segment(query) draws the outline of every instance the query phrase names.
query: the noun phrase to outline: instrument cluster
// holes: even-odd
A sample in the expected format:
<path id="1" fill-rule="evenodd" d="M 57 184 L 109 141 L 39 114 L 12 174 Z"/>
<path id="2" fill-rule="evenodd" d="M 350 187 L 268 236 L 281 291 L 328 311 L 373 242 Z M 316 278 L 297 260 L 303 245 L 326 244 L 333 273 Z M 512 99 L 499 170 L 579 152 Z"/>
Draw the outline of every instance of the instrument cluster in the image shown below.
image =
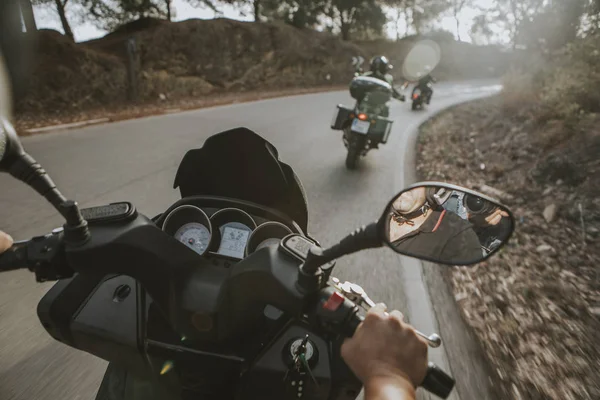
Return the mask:
<path id="1" fill-rule="evenodd" d="M 200 255 L 218 255 L 232 259 L 240 260 L 259 249 L 273 245 L 278 245 L 281 239 L 288 235 L 293 233 L 291 229 L 280 222 L 268 221 L 258 225 L 255 218 L 243 210 L 236 208 L 223 208 L 209 215 L 202 209 L 193 205 L 181 205 L 170 212 L 165 218 L 162 229 L 167 233 Z"/>

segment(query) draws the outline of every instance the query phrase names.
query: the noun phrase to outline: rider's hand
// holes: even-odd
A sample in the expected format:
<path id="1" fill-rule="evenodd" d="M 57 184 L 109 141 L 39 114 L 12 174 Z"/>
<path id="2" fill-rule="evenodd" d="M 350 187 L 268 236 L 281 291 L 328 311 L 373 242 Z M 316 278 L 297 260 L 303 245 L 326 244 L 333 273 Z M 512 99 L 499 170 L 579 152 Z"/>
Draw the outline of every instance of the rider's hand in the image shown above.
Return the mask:
<path id="1" fill-rule="evenodd" d="M 503 217 L 508 217 L 509 215 L 506 211 L 496 208 L 492 213 L 485 218 L 486 223 L 490 225 L 496 225 L 500 223 Z"/>
<path id="2" fill-rule="evenodd" d="M 353 337 L 346 340 L 342 346 L 342 356 L 347 364 L 364 385 L 368 399 L 371 392 L 373 397 L 406 399 L 414 397 L 415 388 L 423 382 L 427 369 L 427 345 L 423 338 L 418 337 L 411 326 L 403 322 L 403 315 L 398 311 L 392 311 L 389 315 L 385 310 L 385 305 L 380 304 L 371 309 L 366 316 L 364 321 L 357 329 Z"/>
<path id="3" fill-rule="evenodd" d="M 9 249 L 12 245 L 13 244 L 13 240 L 11 236 L 2 231 L 0 231 L 0 254 L 4 252 Z"/>

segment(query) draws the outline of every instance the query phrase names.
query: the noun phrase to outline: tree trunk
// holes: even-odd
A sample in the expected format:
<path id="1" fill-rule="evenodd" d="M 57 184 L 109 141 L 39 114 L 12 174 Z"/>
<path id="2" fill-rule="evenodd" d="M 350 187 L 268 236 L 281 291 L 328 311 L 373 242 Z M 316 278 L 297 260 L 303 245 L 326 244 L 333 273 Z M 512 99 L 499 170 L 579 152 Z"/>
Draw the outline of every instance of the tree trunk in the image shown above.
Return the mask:
<path id="1" fill-rule="evenodd" d="M 460 28 L 460 21 L 456 13 L 455 16 L 456 22 L 457 38 L 459 42 L 461 41 Z"/>
<path id="2" fill-rule="evenodd" d="M 32 5 L 30 0 L 19 0 L 19 4 L 21 11 L 21 13 L 25 26 L 27 32 L 34 32 L 38 30 L 36 24 L 33 10 Z"/>
<path id="3" fill-rule="evenodd" d="M 172 16 L 171 15 L 171 0 L 166 0 L 167 16 L 167 20 L 170 21 L 171 21 Z"/>
<path id="4" fill-rule="evenodd" d="M 63 4 L 62 0 L 55 0 L 56 7 L 57 9 L 65 35 L 69 37 L 70 39 L 74 41 L 74 36 L 67 19 L 65 14 L 65 10 L 66 0 Z"/>
<path id="5" fill-rule="evenodd" d="M 261 11 L 261 7 L 260 0 L 255 0 L 253 1 L 254 15 L 254 21 L 256 22 L 260 22 L 261 18 L 260 17 Z"/>
<path id="6" fill-rule="evenodd" d="M 351 40 L 350 39 L 350 25 L 346 23 L 342 20 L 340 27 L 342 38 L 342 40 L 347 41 Z"/>
<path id="7" fill-rule="evenodd" d="M 396 41 L 399 41 L 400 39 L 400 35 L 399 28 L 400 26 L 401 12 L 399 8 L 397 8 L 396 11 L 395 29 L 396 31 Z"/>

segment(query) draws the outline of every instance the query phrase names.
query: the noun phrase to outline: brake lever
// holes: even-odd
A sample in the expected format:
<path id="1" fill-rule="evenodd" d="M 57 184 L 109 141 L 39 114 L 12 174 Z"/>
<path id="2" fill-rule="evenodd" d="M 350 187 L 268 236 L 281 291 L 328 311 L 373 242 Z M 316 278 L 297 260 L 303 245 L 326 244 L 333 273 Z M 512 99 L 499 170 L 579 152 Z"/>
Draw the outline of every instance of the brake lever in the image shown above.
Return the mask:
<path id="1" fill-rule="evenodd" d="M 377 304 L 369 297 L 361 286 L 347 281 L 341 284 L 338 278 L 332 277 L 331 281 L 334 287 L 340 291 L 350 300 L 367 312 Z M 430 347 L 435 348 L 440 347 L 442 343 L 442 339 L 438 334 L 434 333 L 429 336 L 415 329 L 416 334 L 425 340 Z"/>

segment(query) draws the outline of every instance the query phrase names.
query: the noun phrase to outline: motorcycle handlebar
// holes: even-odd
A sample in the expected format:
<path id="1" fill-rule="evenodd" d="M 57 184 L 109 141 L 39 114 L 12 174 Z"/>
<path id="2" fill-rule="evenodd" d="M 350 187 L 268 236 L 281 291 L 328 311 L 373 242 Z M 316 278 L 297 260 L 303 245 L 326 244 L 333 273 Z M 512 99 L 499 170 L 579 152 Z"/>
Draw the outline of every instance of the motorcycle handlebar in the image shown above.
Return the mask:
<path id="1" fill-rule="evenodd" d="M 429 362 L 427 372 L 424 380 L 420 386 L 429 392 L 445 400 L 449 396 L 455 385 L 455 380 L 433 363 Z M 352 336 L 358 327 L 362 322 L 364 318 L 356 312 L 349 320 L 346 325 L 348 336 Z"/>
<path id="2" fill-rule="evenodd" d="M 13 243 L 13 246 L 4 253 L 0 255 L 0 272 L 22 269 L 28 269 L 35 273 L 37 282 L 42 282 L 72 277 L 74 273 L 72 269 L 68 266 L 66 262 L 62 244 L 62 231 L 58 231 L 44 236 L 35 237 L 30 240 Z"/>
<path id="3" fill-rule="evenodd" d="M 14 243 L 12 247 L 2 254 L 0 254 L 0 272 L 3 272 L 20 269 L 28 267 L 28 254 L 27 247 L 28 241 Z"/>

